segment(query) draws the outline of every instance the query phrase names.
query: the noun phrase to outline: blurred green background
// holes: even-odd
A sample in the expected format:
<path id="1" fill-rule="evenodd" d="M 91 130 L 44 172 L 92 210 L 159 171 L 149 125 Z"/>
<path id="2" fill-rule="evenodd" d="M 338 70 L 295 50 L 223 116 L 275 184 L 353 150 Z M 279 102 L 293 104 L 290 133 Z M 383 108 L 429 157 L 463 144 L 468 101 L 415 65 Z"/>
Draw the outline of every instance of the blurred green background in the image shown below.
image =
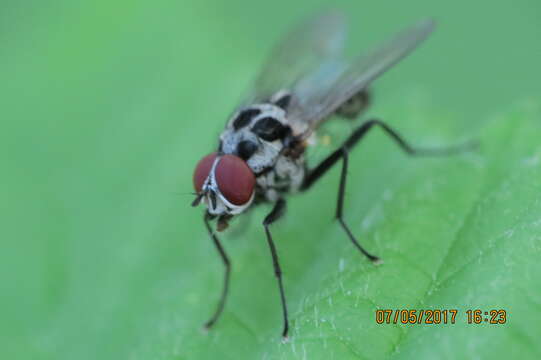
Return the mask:
<path id="1" fill-rule="evenodd" d="M 409 160 L 380 134 L 374 134 L 352 155 L 346 214 L 353 229 L 368 247 L 387 261 L 376 269 L 359 257 L 332 220 L 338 175 L 336 171 L 310 194 L 291 198 L 288 217 L 273 229 L 283 266 L 293 328 L 290 344 L 280 344 L 280 303 L 260 222 L 267 208 L 259 209 L 229 233 L 222 236 L 234 263 L 231 295 L 221 322 L 206 336 L 199 329 L 213 309 L 220 290 L 223 269 L 201 222 L 202 209 L 190 208 L 194 163 L 213 149 L 223 124 L 273 43 L 295 22 L 329 5 L 326 1 L 64 1 L 5 1 L 0 5 L 1 153 L 0 354 L 3 359 L 141 359 L 245 358 L 250 359 L 298 358 L 319 359 L 456 358 L 540 358 L 539 319 L 541 305 L 539 220 L 541 216 L 539 170 L 541 27 L 541 2 L 533 0 L 499 1 L 333 1 L 332 7 L 345 10 L 351 20 L 349 50 L 361 49 L 422 18 L 433 15 L 440 25 L 426 44 L 375 84 L 375 102 L 370 113 L 387 119 L 415 143 L 435 145 L 479 136 L 484 142 L 483 152 L 451 159 Z M 409 308 L 506 308 L 510 314 L 509 324 L 500 327 L 464 325 L 428 326 L 375 325 L 373 312 L 376 307 Z M 343 137 L 353 125 L 335 123 L 328 131 Z M 333 146 L 313 151 L 312 159 L 324 155 Z"/>

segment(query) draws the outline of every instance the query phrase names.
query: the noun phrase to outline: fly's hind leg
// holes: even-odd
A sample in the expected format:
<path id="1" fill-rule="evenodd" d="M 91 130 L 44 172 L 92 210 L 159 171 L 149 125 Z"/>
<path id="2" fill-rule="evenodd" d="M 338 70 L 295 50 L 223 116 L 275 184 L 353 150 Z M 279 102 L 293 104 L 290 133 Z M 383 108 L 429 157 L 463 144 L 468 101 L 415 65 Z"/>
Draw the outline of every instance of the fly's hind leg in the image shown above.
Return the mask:
<path id="1" fill-rule="evenodd" d="M 476 143 L 466 143 L 461 145 L 439 148 L 432 148 L 428 149 L 414 148 L 405 141 L 400 134 L 385 123 L 375 118 L 364 123 L 356 129 L 343 144 L 340 148 L 336 150 L 313 169 L 308 171 L 300 190 L 306 190 L 309 188 L 340 160 L 342 160 L 342 168 L 340 180 L 336 211 L 336 217 L 342 227 L 355 247 L 363 254 L 373 262 L 376 263 L 380 261 L 378 257 L 371 254 L 364 249 L 353 235 L 343 218 L 343 209 L 347 170 L 348 166 L 348 154 L 368 132 L 372 128 L 377 127 L 381 128 L 403 151 L 412 156 L 446 156 L 472 150 L 476 145 Z"/>

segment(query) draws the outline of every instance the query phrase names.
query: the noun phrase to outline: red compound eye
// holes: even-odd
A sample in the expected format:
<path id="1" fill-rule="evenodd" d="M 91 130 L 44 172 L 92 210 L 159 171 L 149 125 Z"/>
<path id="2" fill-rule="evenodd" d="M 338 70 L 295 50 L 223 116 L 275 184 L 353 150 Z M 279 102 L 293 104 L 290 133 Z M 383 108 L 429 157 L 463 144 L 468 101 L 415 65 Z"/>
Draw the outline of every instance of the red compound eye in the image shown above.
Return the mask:
<path id="1" fill-rule="evenodd" d="M 244 205 L 249 201 L 253 193 L 255 185 L 255 176 L 251 169 L 244 160 L 236 156 L 227 154 L 221 157 L 215 169 L 215 176 L 220 191 L 225 198 L 231 203 L 235 205 Z"/>
<path id="2" fill-rule="evenodd" d="M 203 185 L 209 174 L 213 164 L 217 155 L 216 153 L 211 153 L 200 160 L 196 167 L 193 177 L 193 181 L 194 187 L 196 192 L 201 192 Z"/>

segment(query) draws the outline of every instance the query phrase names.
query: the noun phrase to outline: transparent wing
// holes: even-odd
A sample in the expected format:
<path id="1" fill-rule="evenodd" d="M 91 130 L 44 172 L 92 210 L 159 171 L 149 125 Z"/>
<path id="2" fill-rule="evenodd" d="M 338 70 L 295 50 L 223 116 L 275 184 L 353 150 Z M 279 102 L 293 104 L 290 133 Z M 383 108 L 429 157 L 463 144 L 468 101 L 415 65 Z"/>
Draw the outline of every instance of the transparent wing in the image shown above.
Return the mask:
<path id="1" fill-rule="evenodd" d="M 424 40 L 425 40 L 435 27 L 434 20 L 425 20 L 397 34 L 387 42 L 371 51 L 362 54 L 348 66 L 338 63 L 334 64 L 330 63 L 320 64 L 320 68 L 311 75 L 296 83 L 292 90 L 294 95 L 287 113 L 295 128 L 300 130 L 306 136 L 324 120 L 330 116 L 345 102 L 360 91 L 366 88 L 371 82 L 406 56 Z"/>
<path id="2" fill-rule="evenodd" d="M 254 84 L 253 88 L 246 97 L 245 103 L 267 101 L 276 92 L 283 89 L 291 90 L 303 79 L 309 76 L 324 64 L 335 62 L 341 56 L 345 39 L 346 27 L 344 16 L 338 12 L 328 12 L 307 20 L 291 30 L 275 47 L 268 58 Z"/>

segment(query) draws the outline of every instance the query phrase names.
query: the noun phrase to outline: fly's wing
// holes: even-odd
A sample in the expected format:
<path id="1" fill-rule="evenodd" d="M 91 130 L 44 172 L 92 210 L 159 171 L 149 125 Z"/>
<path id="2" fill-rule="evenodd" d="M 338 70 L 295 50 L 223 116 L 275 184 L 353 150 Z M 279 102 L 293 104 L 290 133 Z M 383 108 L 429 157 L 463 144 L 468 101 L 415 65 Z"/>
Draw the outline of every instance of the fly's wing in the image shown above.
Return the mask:
<path id="1" fill-rule="evenodd" d="M 271 96 L 280 90 L 288 90 L 292 91 L 301 80 L 306 78 L 318 70 L 322 65 L 336 62 L 342 53 L 346 27 L 343 15 L 337 12 L 328 12 L 307 20 L 291 30 L 275 47 L 259 74 L 252 89 L 246 98 L 245 104 L 268 101 Z"/>
<path id="2" fill-rule="evenodd" d="M 434 28 L 435 24 L 433 20 L 425 20 L 397 34 L 391 39 L 382 45 L 369 52 L 362 54 L 348 66 L 341 64 L 333 65 L 332 63 L 320 64 L 320 69 L 310 76 L 297 83 L 293 88 L 293 102 L 288 110 L 288 115 L 294 129 L 303 129 L 303 137 L 305 138 L 324 120 L 329 117 L 345 102 L 360 91 L 366 88 L 371 82 L 406 56 L 424 40 L 428 37 Z M 322 88 L 317 84 L 323 84 Z"/>

